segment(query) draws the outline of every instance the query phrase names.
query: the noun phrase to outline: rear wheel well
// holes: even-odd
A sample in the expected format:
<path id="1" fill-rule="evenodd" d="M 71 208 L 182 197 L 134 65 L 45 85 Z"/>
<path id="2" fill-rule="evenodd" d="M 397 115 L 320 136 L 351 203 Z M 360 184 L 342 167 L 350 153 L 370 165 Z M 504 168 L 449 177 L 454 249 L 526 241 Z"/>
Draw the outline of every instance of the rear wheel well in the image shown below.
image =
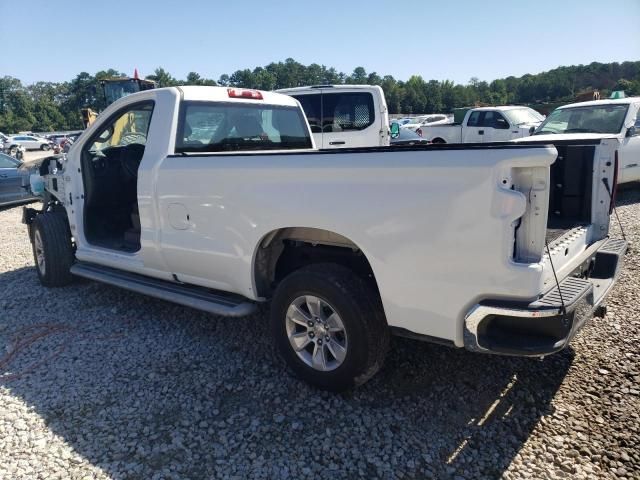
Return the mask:
<path id="1" fill-rule="evenodd" d="M 324 263 L 329 263 L 341 265 L 351 270 L 370 283 L 379 295 L 377 285 L 372 268 L 363 252 L 352 242 L 346 238 L 325 230 L 309 228 L 287 228 L 267 235 L 261 244 L 256 254 L 254 266 L 255 283 L 258 296 L 266 298 L 271 297 L 277 286 L 287 275 L 308 265 Z"/>

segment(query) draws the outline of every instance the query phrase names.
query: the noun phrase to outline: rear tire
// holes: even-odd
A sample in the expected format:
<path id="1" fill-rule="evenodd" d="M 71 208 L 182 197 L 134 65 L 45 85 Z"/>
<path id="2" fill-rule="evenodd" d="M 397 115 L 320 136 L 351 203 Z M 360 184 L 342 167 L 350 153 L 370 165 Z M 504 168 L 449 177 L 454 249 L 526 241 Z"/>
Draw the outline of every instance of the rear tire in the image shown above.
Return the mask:
<path id="1" fill-rule="evenodd" d="M 432 144 L 444 144 L 446 143 L 444 139 L 440 138 L 436 138 L 432 140 Z"/>
<path id="2" fill-rule="evenodd" d="M 373 288 L 351 270 L 336 264 L 315 264 L 300 269 L 287 276 L 279 285 L 272 300 L 271 311 L 271 329 L 276 344 L 283 358 L 298 377 L 319 388 L 334 391 L 343 391 L 362 384 L 371 378 L 381 367 L 388 349 L 390 335 L 379 297 Z M 309 308 L 307 299 L 317 300 L 320 307 Z"/>
<path id="3" fill-rule="evenodd" d="M 71 241 L 71 235 L 66 217 L 60 213 L 46 212 L 35 217 L 32 226 L 32 245 L 36 270 L 41 283 L 47 287 L 61 287 L 69 284 L 73 279 L 70 269 L 74 261 L 73 247 Z"/>

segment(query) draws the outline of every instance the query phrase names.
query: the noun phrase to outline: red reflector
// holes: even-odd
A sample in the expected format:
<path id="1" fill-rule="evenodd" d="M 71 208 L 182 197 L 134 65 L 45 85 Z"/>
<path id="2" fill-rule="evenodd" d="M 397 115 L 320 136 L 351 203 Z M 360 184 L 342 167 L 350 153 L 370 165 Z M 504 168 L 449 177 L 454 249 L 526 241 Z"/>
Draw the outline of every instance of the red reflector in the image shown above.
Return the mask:
<path id="1" fill-rule="evenodd" d="M 609 211 L 609 215 L 611 215 L 615 206 L 615 199 L 617 191 L 618 181 L 618 173 L 619 163 L 618 154 L 618 150 L 615 151 L 614 171 L 610 205 Z"/>
<path id="2" fill-rule="evenodd" d="M 242 89 L 236 88 L 227 88 L 229 98 L 243 98 L 261 100 L 263 99 L 262 92 L 255 90 Z"/>

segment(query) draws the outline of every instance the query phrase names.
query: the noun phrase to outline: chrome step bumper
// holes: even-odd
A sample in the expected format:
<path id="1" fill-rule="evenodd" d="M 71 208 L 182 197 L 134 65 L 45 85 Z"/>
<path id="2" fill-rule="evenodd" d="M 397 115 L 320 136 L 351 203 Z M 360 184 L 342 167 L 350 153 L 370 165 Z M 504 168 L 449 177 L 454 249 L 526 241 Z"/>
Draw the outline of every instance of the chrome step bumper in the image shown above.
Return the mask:
<path id="1" fill-rule="evenodd" d="M 466 316 L 464 326 L 464 340 L 465 348 L 476 352 L 523 356 L 543 356 L 562 350 L 591 317 L 615 283 L 622 265 L 622 259 L 627 250 L 627 241 L 616 239 L 609 239 L 596 251 L 594 263 L 589 278 L 566 277 L 555 287 L 536 301 L 526 304 L 501 300 L 485 300 L 474 306 Z"/>

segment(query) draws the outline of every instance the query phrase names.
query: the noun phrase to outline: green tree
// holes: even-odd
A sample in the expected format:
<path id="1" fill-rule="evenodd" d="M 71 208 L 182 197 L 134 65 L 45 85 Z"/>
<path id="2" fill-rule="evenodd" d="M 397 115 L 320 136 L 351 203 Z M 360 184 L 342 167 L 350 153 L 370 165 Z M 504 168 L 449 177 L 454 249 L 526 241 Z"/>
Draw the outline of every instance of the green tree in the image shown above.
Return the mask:
<path id="1" fill-rule="evenodd" d="M 165 71 L 162 67 L 155 68 L 154 74 L 150 75 L 145 78 L 155 81 L 159 87 L 164 87 L 175 86 L 179 83 L 169 72 Z"/>

